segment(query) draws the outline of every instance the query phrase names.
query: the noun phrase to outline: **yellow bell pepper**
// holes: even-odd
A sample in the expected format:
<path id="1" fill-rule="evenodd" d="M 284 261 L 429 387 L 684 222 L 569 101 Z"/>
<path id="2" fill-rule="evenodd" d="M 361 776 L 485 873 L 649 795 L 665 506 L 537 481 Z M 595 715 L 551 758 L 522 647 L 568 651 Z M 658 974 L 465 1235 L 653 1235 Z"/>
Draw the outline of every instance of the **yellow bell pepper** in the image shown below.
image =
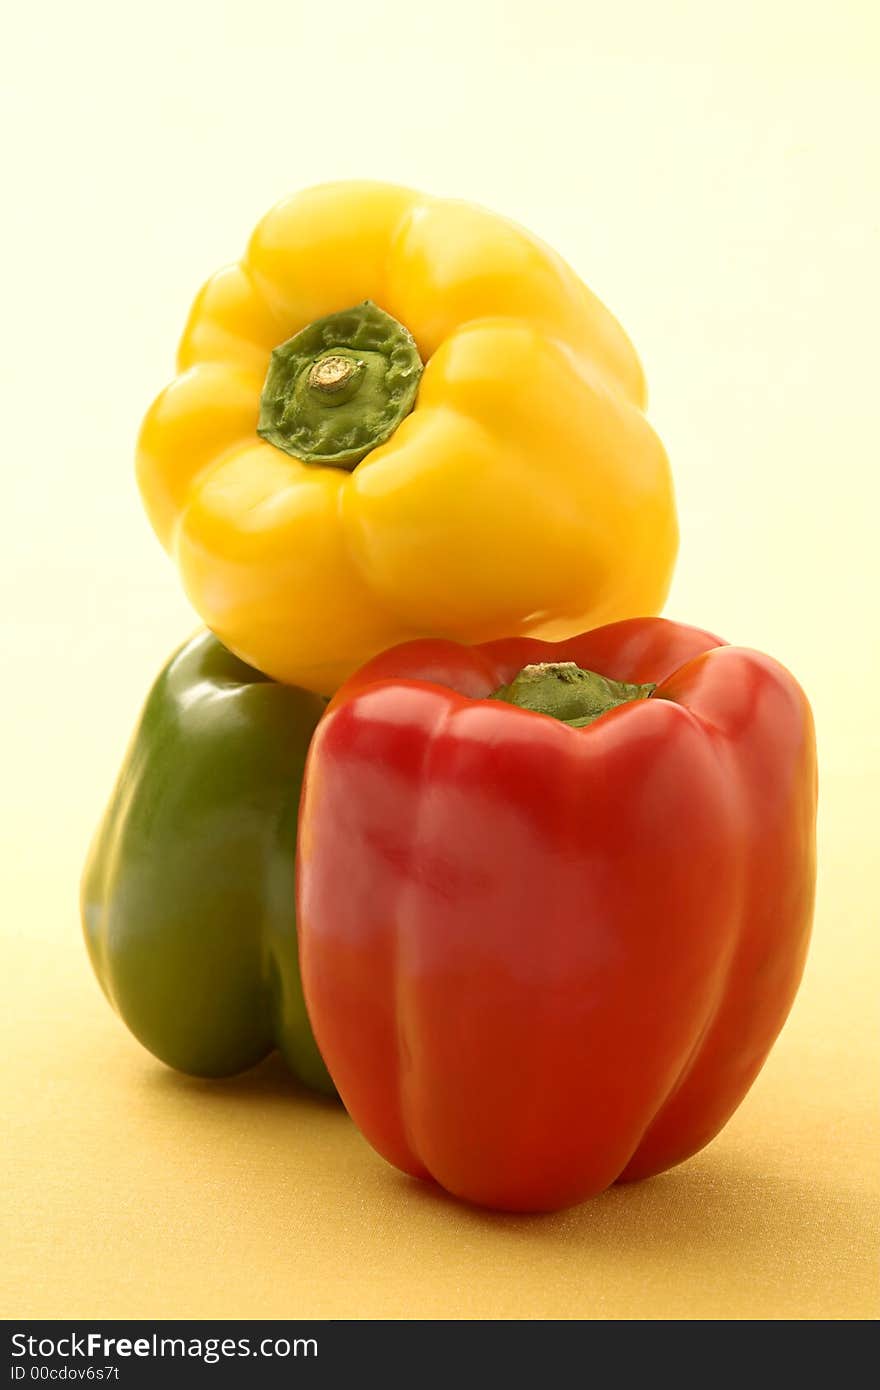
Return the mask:
<path id="1" fill-rule="evenodd" d="M 624 617 L 655 613 L 664 602 L 677 548 L 677 527 L 668 459 L 643 414 L 645 383 L 636 353 L 614 318 L 555 253 L 521 228 L 478 208 L 396 187 L 360 182 L 317 186 L 279 204 L 257 226 L 243 260 L 209 279 L 194 303 L 179 347 L 179 374 L 150 408 L 139 438 L 137 475 L 152 525 L 181 570 L 186 592 L 204 621 L 240 658 L 278 679 L 329 694 L 370 655 L 413 636 L 441 636 L 475 643 L 520 633 L 555 639 Z"/>

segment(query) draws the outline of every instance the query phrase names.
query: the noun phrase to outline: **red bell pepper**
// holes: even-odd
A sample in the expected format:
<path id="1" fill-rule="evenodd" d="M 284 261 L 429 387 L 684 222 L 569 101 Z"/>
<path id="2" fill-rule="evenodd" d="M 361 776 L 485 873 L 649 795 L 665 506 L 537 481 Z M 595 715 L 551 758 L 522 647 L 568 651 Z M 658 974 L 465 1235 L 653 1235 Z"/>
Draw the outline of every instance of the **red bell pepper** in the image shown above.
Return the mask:
<path id="1" fill-rule="evenodd" d="M 338 691 L 311 744 L 300 818 L 298 907 L 304 989 L 319 1047 L 346 1106 L 369 1141 L 394 1165 L 476 1203 L 509 1210 L 553 1210 L 597 1193 L 616 1180 L 647 1177 L 682 1161 L 710 1142 L 742 1101 L 789 1012 L 804 965 L 814 898 L 816 778 L 814 733 L 808 702 L 792 676 L 772 659 L 691 628 L 652 618 L 619 623 L 555 645 L 521 638 L 470 648 L 444 641 L 411 642 L 375 658 Z"/>

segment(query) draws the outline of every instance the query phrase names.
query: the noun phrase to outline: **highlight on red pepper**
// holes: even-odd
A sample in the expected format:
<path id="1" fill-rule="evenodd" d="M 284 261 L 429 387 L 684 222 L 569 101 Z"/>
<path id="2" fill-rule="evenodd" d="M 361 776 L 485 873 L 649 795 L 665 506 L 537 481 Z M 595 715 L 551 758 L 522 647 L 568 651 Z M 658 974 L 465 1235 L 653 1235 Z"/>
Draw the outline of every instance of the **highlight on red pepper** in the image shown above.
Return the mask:
<path id="1" fill-rule="evenodd" d="M 816 761 L 811 708 L 794 678 L 772 658 L 666 620 L 650 617 L 614 624 L 558 644 L 520 638 L 473 647 L 432 640 L 407 643 L 369 662 L 336 694 L 310 746 L 299 821 L 298 914 L 303 985 L 316 1040 L 343 1101 L 368 1140 L 392 1165 L 476 1203 L 514 1211 L 558 1209 L 624 1180 L 648 1177 L 685 1160 L 712 1141 L 747 1094 L 789 1012 L 803 969 L 812 915 L 815 875 Z"/>

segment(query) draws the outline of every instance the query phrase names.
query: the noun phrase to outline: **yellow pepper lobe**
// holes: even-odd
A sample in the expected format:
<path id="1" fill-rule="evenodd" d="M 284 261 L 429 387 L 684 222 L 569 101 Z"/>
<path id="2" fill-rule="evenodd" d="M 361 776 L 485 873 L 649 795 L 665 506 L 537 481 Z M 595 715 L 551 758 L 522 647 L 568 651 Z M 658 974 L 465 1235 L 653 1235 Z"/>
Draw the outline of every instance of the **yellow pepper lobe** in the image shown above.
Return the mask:
<path id="1" fill-rule="evenodd" d="M 260 436 L 281 450 L 308 463 L 321 463 L 350 470 L 372 449 L 387 440 L 414 405 L 422 364 L 413 337 L 402 325 L 370 301 L 316 320 L 273 351 L 263 391 L 257 430 Z"/>

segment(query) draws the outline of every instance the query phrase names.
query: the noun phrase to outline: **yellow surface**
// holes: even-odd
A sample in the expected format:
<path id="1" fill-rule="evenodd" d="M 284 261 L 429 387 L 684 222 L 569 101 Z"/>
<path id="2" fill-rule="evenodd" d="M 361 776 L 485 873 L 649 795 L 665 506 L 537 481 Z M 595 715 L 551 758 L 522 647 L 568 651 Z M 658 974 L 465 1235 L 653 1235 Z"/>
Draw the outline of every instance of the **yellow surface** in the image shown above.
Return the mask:
<path id="1" fill-rule="evenodd" d="M 678 540 L 668 460 L 643 414 L 644 378 L 636 354 L 614 319 L 557 254 L 506 219 L 461 201 L 438 199 L 385 182 L 326 181 L 284 199 L 260 220 L 242 261 L 215 274 L 198 294 L 179 347 L 177 376 L 152 404 L 139 435 L 136 476 L 156 533 L 178 564 L 185 590 L 202 619 L 235 654 L 275 678 L 328 696 L 370 658 L 412 637 L 433 636 L 474 643 L 523 634 L 548 639 L 660 609 L 668 592 Z M 425 367 L 410 416 L 353 470 L 301 461 L 255 434 L 272 349 L 324 318 L 367 300 L 379 305 L 412 334 Z M 630 557 L 628 574 L 618 574 L 621 554 Z"/>
<path id="2" fill-rule="evenodd" d="M 346 23 L 332 39 L 333 80 L 324 96 L 326 6 L 155 4 L 137 33 L 128 7 L 91 3 L 18 12 L 5 46 L 4 128 L 16 132 L 5 170 L 3 336 L 3 923 L 3 1311 L 6 1316 L 399 1316 L 655 1318 L 867 1318 L 877 1314 L 877 1037 L 871 1015 L 878 987 L 878 582 L 877 277 L 877 13 L 874 4 L 619 5 L 449 5 L 340 5 Z M 470 1211 L 401 1178 L 372 1154 L 341 1113 L 296 1095 L 275 1066 L 221 1086 L 178 1079 L 146 1057 L 111 1014 L 88 973 L 74 906 L 80 862 L 149 679 L 194 621 L 138 507 L 130 457 L 142 409 L 167 375 L 185 306 L 206 271 L 236 254 L 260 210 L 296 185 L 362 173 L 479 200 L 529 225 L 563 252 L 626 324 L 647 367 L 653 415 L 677 474 L 683 546 L 668 613 L 770 651 L 793 668 L 814 701 L 821 755 L 820 880 L 814 947 L 793 1016 L 752 1094 L 719 1140 L 680 1170 L 557 1217 L 520 1219 Z"/>

